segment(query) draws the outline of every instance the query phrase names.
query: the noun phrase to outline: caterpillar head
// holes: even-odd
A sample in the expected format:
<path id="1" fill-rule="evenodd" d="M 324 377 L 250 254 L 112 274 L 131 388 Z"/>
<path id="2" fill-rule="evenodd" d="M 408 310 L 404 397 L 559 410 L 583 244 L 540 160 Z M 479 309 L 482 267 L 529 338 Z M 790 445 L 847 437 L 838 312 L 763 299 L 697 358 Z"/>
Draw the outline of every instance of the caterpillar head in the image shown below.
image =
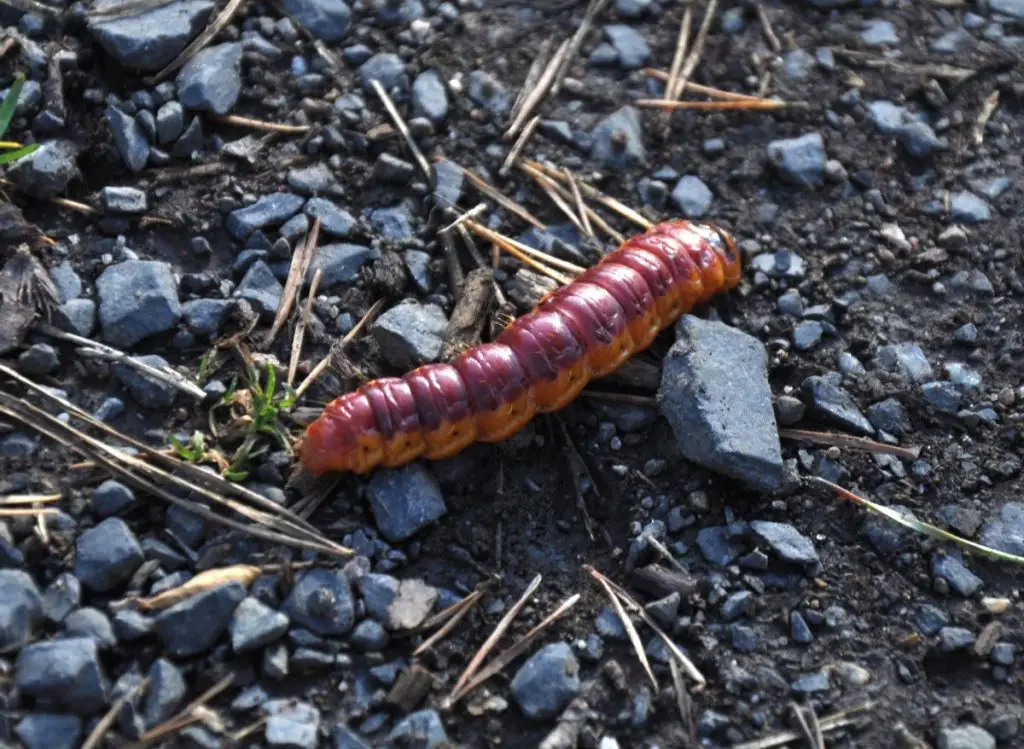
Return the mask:
<path id="1" fill-rule="evenodd" d="M 330 472 L 350 472 L 358 474 L 366 473 L 381 462 L 384 456 L 384 446 L 369 402 L 362 393 L 349 393 L 328 404 L 321 416 L 308 427 L 298 451 L 303 465 L 311 474 L 320 475 Z"/>

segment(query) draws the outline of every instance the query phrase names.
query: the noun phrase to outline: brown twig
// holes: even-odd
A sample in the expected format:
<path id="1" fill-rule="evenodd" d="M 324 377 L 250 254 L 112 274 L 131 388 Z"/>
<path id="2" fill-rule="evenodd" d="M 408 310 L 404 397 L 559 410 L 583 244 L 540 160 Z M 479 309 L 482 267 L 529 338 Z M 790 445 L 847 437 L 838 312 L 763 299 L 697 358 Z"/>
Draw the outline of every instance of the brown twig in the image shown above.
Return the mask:
<path id="1" fill-rule="evenodd" d="M 672 659 L 669 664 L 677 704 L 682 724 L 689 740 L 691 746 L 697 746 L 697 735 L 693 712 L 693 704 L 684 682 L 680 666 L 676 660 Z"/>
<path id="2" fill-rule="evenodd" d="M 663 99 L 639 99 L 632 102 L 636 106 L 642 108 L 653 108 L 667 111 L 684 110 L 717 111 L 771 111 L 790 108 L 799 108 L 807 106 L 802 102 L 791 102 L 769 99 L 748 100 L 740 101 L 678 101 Z"/>
<path id="3" fill-rule="evenodd" d="M 553 43 L 553 37 L 548 37 L 541 44 L 527 73 L 526 77 L 509 114 L 510 121 L 515 121 L 530 94 L 537 86 L 546 66 L 545 61 Z"/>
<path id="4" fill-rule="evenodd" d="M 59 510 L 52 508 L 20 508 L 14 509 L 0 508 L 0 518 L 29 517 L 34 517 L 59 514 Z"/>
<path id="5" fill-rule="evenodd" d="M 572 264 L 515 241 L 476 222 L 466 222 L 467 228 L 527 265 L 537 271 L 564 285 L 571 283 L 572 278 L 552 269 L 549 265 L 569 270 L 566 266 L 572 266 L 571 272 L 579 273 L 584 270 Z M 543 262 L 535 257 L 539 258 L 543 255 Z"/>
<path id="6" fill-rule="evenodd" d="M 54 197 L 49 200 L 56 205 L 85 214 L 89 215 L 97 212 L 97 209 L 87 204 L 62 197 Z"/>
<path id="7" fill-rule="evenodd" d="M 296 325 L 290 355 L 287 383 L 288 387 L 293 386 L 303 346 L 305 333 L 312 313 L 312 308 L 322 276 L 322 268 L 318 268 L 314 275 L 303 311 Z"/>
<path id="8" fill-rule="evenodd" d="M 961 83 L 977 75 L 978 71 L 973 69 L 958 67 L 946 64 L 912 64 L 877 56 L 869 53 L 852 50 L 841 47 L 833 47 L 829 49 L 836 55 L 851 63 L 859 64 L 872 69 L 886 69 L 917 76 L 928 76 L 943 79 L 951 80 L 957 83 Z"/>
<path id="9" fill-rule="evenodd" d="M 564 178 L 568 181 L 572 189 L 566 188 L 563 184 L 553 181 L 547 174 L 530 164 L 519 163 L 518 168 L 541 184 L 543 180 L 565 200 L 575 200 L 575 193 L 579 193 L 582 202 L 582 192 L 577 179 L 571 172 L 565 170 Z M 581 202 L 581 208 L 583 215 L 615 241 L 620 244 L 625 241 L 625 237 L 613 228 L 595 211 L 585 203 Z"/>
<path id="10" fill-rule="evenodd" d="M 848 726 L 855 722 L 858 714 L 871 710 L 875 707 L 875 702 L 868 702 L 847 710 L 836 713 L 821 719 L 819 723 L 821 731 L 825 732 Z M 799 731 L 787 730 L 769 737 L 733 745 L 732 749 L 769 749 L 799 740 L 804 735 Z"/>
<path id="11" fill-rule="evenodd" d="M 551 95 L 557 94 L 571 66 L 594 22 L 607 5 L 610 0 L 591 0 L 589 4 L 583 20 L 569 41 L 566 53 L 562 59 L 555 75 L 551 88 Z"/>
<path id="12" fill-rule="evenodd" d="M 342 351 L 362 330 L 378 314 L 385 303 L 385 299 L 378 299 L 357 323 L 344 337 L 338 345 L 338 350 Z M 327 369 L 334 353 L 329 352 L 310 372 L 296 390 L 296 400 L 304 394 Z"/>
<path id="13" fill-rule="evenodd" d="M 234 682 L 234 674 L 229 674 L 203 693 L 195 700 L 165 722 L 144 733 L 136 743 L 130 745 L 128 749 L 146 749 L 151 746 L 189 726 L 202 720 L 201 711 L 210 702 L 229 687 Z"/>
<path id="14" fill-rule="evenodd" d="M 541 119 L 538 114 L 530 120 L 520 134 L 499 171 L 500 176 L 506 176 L 520 156 L 527 143 L 532 136 Z"/>
<path id="15" fill-rule="evenodd" d="M 773 28 L 769 17 L 762 4 L 758 2 L 755 5 L 756 12 L 764 34 L 773 52 L 777 55 L 781 54 L 782 48 L 781 44 Z"/>
<path id="16" fill-rule="evenodd" d="M 868 438 L 854 436 L 845 434 L 786 428 L 782 428 L 778 430 L 780 438 L 832 446 L 837 446 L 867 452 L 882 454 L 891 454 L 904 459 L 915 460 L 920 456 L 921 447 L 904 447 L 884 444 Z"/>
<path id="17" fill-rule="evenodd" d="M 109 709 L 96 724 L 83 744 L 79 749 L 94 749 L 99 746 L 106 734 L 114 723 L 124 706 L 148 688 L 151 678 L 146 677 L 114 702 Z"/>
<path id="18" fill-rule="evenodd" d="M 413 651 L 413 658 L 418 657 L 428 651 L 447 636 L 472 609 L 475 604 L 482 596 L 483 592 L 478 590 L 472 593 L 464 599 L 456 604 L 449 608 L 459 607 L 443 624 L 438 630 Z"/>
<path id="19" fill-rule="evenodd" d="M 716 99 L 742 101 L 747 100 L 759 101 L 761 97 L 749 94 L 744 94 L 732 92 L 688 81 L 683 90 L 692 93 L 709 96 Z M 667 81 L 669 77 L 670 73 L 654 68 L 645 68 L 643 71 L 645 75 L 654 78 L 658 80 Z"/>
<path id="20" fill-rule="evenodd" d="M 517 202 L 506 196 L 495 187 L 471 170 L 462 167 L 464 175 L 479 191 L 499 204 L 507 210 L 538 229 L 546 230 L 545 224 Z"/>
<path id="21" fill-rule="evenodd" d="M 718 0 L 709 0 L 701 25 L 698 30 L 691 50 L 681 70 L 674 89 L 669 92 L 669 99 L 678 99 L 698 65 L 703 54 L 708 34 L 718 6 Z"/>
<path id="22" fill-rule="evenodd" d="M 692 26 L 693 8 L 692 2 L 686 2 L 678 33 L 675 51 L 668 75 L 666 89 L 666 99 L 678 99 L 677 91 L 681 92 L 680 79 L 683 64 L 686 58 L 688 44 Z M 682 86 L 685 87 L 685 81 Z"/>
<path id="23" fill-rule="evenodd" d="M 35 504 L 46 504 L 59 501 L 63 498 L 63 494 L 59 493 L 44 495 L 9 495 L 0 499 L 0 507 L 8 507 L 16 505 Z"/>
<path id="24" fill-rule="evenodd" d="M 654 226 L 653 222 L 616 199 L 606 195 L 592 186 L 582 181 L 578 181 L 579 188 L 587 197 L 597 201 L 606 207 L 647 230 Z M 536 161 L 529 160 L 524 163 L 551 178 L 564 183 L 566 178 L 562 170 L 555 169 Z"/>
<path id="25" fill-rule="evenodd" d="M 530 117 L 552 87 L 559 70 L 569 51 L 571 39 L 566 39 L 559 47 L 555 54 L 548 63 L 536 84 L 525 98 L 520 109 L 514 118 L 504 137 L 508 139 L 515 136 L 523 125 Z"/>
<path id="26" fill-rule="evenodd" d="M 620 600 L 610 585 L 610 581 L 598 572 L 594 577 L 605 591 L 626 631 L 628 637 L 635 650 L 638 659 L 642 665 L 656 693 L 660 689 L 659 684 L 654 674 L 637 631 L 631 619 L 624 609 Z"/>

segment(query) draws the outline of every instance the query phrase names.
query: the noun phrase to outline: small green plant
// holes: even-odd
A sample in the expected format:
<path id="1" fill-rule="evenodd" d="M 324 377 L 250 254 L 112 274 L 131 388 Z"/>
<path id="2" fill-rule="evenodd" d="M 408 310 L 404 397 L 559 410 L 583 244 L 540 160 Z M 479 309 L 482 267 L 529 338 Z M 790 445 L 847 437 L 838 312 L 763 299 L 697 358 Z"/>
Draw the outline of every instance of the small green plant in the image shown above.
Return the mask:
<path id="1" fill-rule="evenodd" d="M 170 441 L 175 451 L 180 458 L 186 462 L 192 464 L 198 464 L 203 462 L 207 458 L 204 437 L 200 431 L 194 431 L 188 442 L 184 443 L 174 435 L 170 435 Z"/>
<path id="2" fill-rule="evenodd" d="M 289 409 L 296 401 L 297 395 L 292 387 L 286 386 L 283 393 L 278 393 L 276 371 L 272 365 L 267 364 L 265 380 L 261 381 L 260 373 L 251 362 L 246 362 L 246 372 L 249 386 L 247 391 L 238 391 L 234 383 L 224 397 L 223 403 L 243 404 L 246 412 L 239 418 L 242 443 L 236 451 L 223 475 L 232 480 L 244 480 L 248 474 L 247 467 L 252 458 L 263 452 L 267 448 L 259 446 L 260 436 L 269 436 L 277 440 L 286 451 L 291 452 L 291 447 L 286 429 L 279 419 L 280 411 Z"/>
<path id="3" fill-rule="evenodd" d="M 11 141 L 4 141 L 3 137 L 7 130 L 13 117 L 25 79 L 24 75 L 19 73 L 0 106 L 0 165 L 8 164 L 29 155 L 38 148 L 38 144 L 23 146 L 19 143 Z"/>

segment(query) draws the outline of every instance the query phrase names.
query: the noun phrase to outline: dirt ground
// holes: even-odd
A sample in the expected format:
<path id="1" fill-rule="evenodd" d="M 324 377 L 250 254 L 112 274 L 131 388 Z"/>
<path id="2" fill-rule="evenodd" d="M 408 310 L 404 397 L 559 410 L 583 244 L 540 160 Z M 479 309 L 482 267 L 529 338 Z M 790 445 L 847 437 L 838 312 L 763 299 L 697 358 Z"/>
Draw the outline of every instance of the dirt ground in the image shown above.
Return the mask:
<path id="1" fill-rule="evenodd" d="M 1021 93 L 1024 3 L 1017 21 L 972 2 L 766 2 L 721 2 L 692 81 L 730 91 L 755 94 L 767 74 L 769 95 L 807 105 L 767 112 L 642 111 L 645 160 L 628 168 L 603 169 L 586 152 L 536 133 L 524 153 L 576 169 L 581 177 L 639 210 L 638 182 L 666 168 L 702 179 L 714 196 L 706 217 L 727 226 L 748 253 L 744 286 L 698 314 L 717 316 L 766 344 L 772 394 L 806 399 L 805 379 L 842 369 L 841 355 L 853 354 L 868 370 L 842 383 L 861 411 L 890 397 L 904 406 L 909 425 L 898 443 L 921 449 L 917 461 L 783 440 L 783 455 L 804 475 L 818 475 L 972 538 L 1010 502 L 1020 502 L 1024 347 Z M 1021 664 L 1000 665 L 971 649 L 945 647 L 938 631 L 920 632 L 922 605 L 976 636 L 995 620 L 1001 644 L 1024 645 L 1020 568 L 973 553 L 963 558 L 984 587 L 963 596 L 933 570 L 944 544 L 914 535 L 811 484 L 765 495 L 685 461 L 668 424 L 651 407 L 637 432 L 601 428 L 641 408 L 583 398 L 560 415 L 595 482 L 584 498 L 598 532 L 588 537 L 556 421 L 541 417 L 514 441 L 472 449 L 432 468 L 442 486 L 447 515 L 409 542 L 394 544 L 409 561 L 390 573 L 463 593 L 495 576 L 483 603 L 420 662 L 439 682 L 420 707 L 436 707 L 494 626 L 537 574 L 544 582 L 510 630 L 521 635 L 574 592 L 583 598 L 540 642 L 586 642 L 608 600 L 583 568 L 590 565 L 627 587 L 629 547 L 651 521 L 669 522 L 673 507 L 695 521 L 664 539 L 698 586 L 681 607 L 673 635 L 709 682 L 690 696 L 702 746 L 729 746 L 795 727 L 791 703 L 809 705 L 821 717 L 871 702 L 864 718 L 825 735 L 828 747 L 993 746 L 950 742 L 949 729 L 979 725 L 1002 747 L 1024 746 Z M 204 151 L 201 163 L 222 164 L 220 172 L 172 179 L 167 166 L 130 174 L 121 162 L 92 89 L 125 97 L 145 87 L 139 77 L 118 68 L 74 21 L 36 41 L 76 49 L 79 63 L 63 74 L 70 137 L 83 146 L 67 198 L 92 204 L 108 184 L 145 189 L 158 224 L 105 227 L 102 217 L 10 193 L 27 218 L 67 250 L 38 252 L 47 267 L 67 259 L 91 287 L 121 235 L 140 258 L 169 262 L 175 273 L 230 278 L 240 244 L 225 230 L 225 213 L 245 198 L 285 190 L 287 170 L 327 162 L 328 152 L 309 147 L 311 136 L 278 135 L 249 163 Z M 559 43 L 581 23 L 585 3 L 482 2 L 464 4 L 428 45 L 407 44 L 400 26 L 376 25 L 368 7 L 354 13 L 353 28 L 335 50 L 360 42 L 376 51 L 401 51 L 413 73 L 435 67 L 446 81 L 484 69 L 516 96 L 545 39 Z M 628 641 L 605 635 L 599 658 L 580 657 L 583 682 L 595 681 L 580 747 L 687 747 L 667 662 L 655 661 L 660 690 L 654 693 Z M 629 24 L 650 46 L 649 66 L 670 67 L 682 9 L 673 3 L 628 19 L 619 2 L 605 10 L 570 70 L 571 81 L 540 112 L 584 134 L 625 104 L 655 95 L 642 71 L 587 64 L 606 23 Z M 371 168 L 383 151 L 411 161 L 399 138 L 365 135 L 389 119 L 372 94 L 364 93 L 367 116 L 343 129 L 348 145 L 329 164 L 344 195 L 333 200 L 354 216 L 410 198 L 419 223 L 411 247 L 426 248 L 445 277 L 436 232 L 446 218 L 425 206 L 423 185 L 383 183 Z M 341 721 L 355 728 L 371 713 L 353 708 L 356 676 L 372 666 L 410 658 L 410 641 L 396 636 L 382 652 L 353 656 L 353 665 L 269 682 L 262 674 L 259 654 L 234 657 L 220 649 L 183 664 L 192 695 L 229 670 L 273 694 L 295 696 L 318 706 L 323 728 Z M 543 220 L 563 224 L 563 216 L 523 174 L 497 175 L 508 151 L 504 124 L 459 94 L 444 125 L 419 142 L 426 153 L 478 170 Z M 246 53 L 237 114 L 265 121 L 314 124 L 314 134 L 334 114 L 329 102 L 359 86 L 354 65 L 312 92 L 300 91 L 286 63 Z M 61 368 L 43 378 L 91 412 L 113 394 L 127 404 L 112 426 L 144 439 L 208 429 L 204 408 L 141 408 L 98 362 L 77 361 L 71 346 L 61 343 Z M 709 563 L 696 543 L 700 529 L 757 519 L 789 524 L 813 542 L 821 563 L 814 571 L 793 570 L 772 557 L 768 572 Z M 440 715 L 453 746 L 538 747 L 557 721 L 526 719 L 510 695 L 509 681 L 522 659 L 486 687 L 504 702 L 489 704 L 479 695 Z M 948 363 L 963 362 L 981 379 L 951 412 L 941 410 L 917 381 L 873 364 L 880 347 L 917 342 L 941 381 Z M 104 476 L 68 471 L 79 457 L 46 441 L 28 463 L 5 457 L 4 482 L 27 470 L 29 490 L 63 490 L 80 502 Z M 829 164 L 820 186 L 790 184 L 768 158 L 769 142 L 820 132 Z M 311 520 L 335 541 L 374 524 L 362 479 L 347 478 Z M 909 136 L 879 131 L 866 104 L 884 100 L 923 116 L 941 144 L 922 156 L 908 153 Z M 825 304 L 825 335 L 806 350 L 792 344 L 801 321 L 781 311 L 780 297 L 795 288 L 807 308 Z M 207 347 L 173 348 L 168 334 L 131 347 L 132 354 L 157 353 L 194 374 Z M 121 643 L 103 655 L 111 676 L 159 656 L 159 643 Z M 785 250 L 806 264 L 797 277 L 770 277 L 750 264 L 754 256 Z M 752 594 L 740 621 L 755 645 L 739 649 L 722 602 L 744 589 Z M 348 352 L 369 376 L 396 374 L 365 335 Z M 377 296 L 366 278 L 341 293 L 337 305 L 357 319 Z M 976 223 L 950 212 L 965 189 L 987 198 L 989 219 Z M 273 5 L 246 4 L 223 35 L 231 40 L 264 16 L 280 17 Z M 134 510 L 125 518 L 138 537 L 159 532 L 163 506 Z M 42 590 L 68 560 L 34 555 L 26 565 Z M 333 374 L 302 403 L 315 408 L 352 382 Z M 317 362 L 338 333 L 329 325 L 316 331 L 302 359 Z M 251 131 L 206 120 L 205 137 L 233 141 Z M 795 643 L 790 624 L 793 611 L 806 613 L 814 639 Z M 668 331 L 642 359 L 658 367 L 674 338 Z M 501 210 L 498 229 L 518 237 L 527 225 Z M 888 21 L 897 41 L 871 45 L 878 23 Z M 827 687 L 806 693 L 801 680 L 827 671 Z M 999 105 L 979 131 L 978 115 L 995 92 Z M 0 61 L 5 78 L 22 66 L 13 50 Z M 661 218 L 679 213 L 671 200 L 644 213 Z M 954 31 L 955 52 L 936 51 L 936 40 Z M 189 251 L 195 236 L 208 239 L 211 255 Z M 781 52 L 775 53 L 757 12 L 767 17 Z M 352 241 L 380 239 L 363 223 Z M 807 416 L 797 428 L 833 428 Z M 285 363 L 290 331 L 274 350 Z M 1010 601 L 1001 615 L 983 597 Z M 976 340 L 953 334 L 972 322 Z M 267 745 L 260 733 L 237 746 Z M 479 202 L 467 186 L 462 207 Z M 694 30 L 707 5 L 695 3 Z M 621 232 L 636 228 L 607 214 Z M 107 745 L 128 745 L 114 730 Z M 420 294 L 408 283 L 397 297 Z M 629 690 L 614 684 L 621 668 Z M 648 547 L 642 564 L 659 561 Z"/>

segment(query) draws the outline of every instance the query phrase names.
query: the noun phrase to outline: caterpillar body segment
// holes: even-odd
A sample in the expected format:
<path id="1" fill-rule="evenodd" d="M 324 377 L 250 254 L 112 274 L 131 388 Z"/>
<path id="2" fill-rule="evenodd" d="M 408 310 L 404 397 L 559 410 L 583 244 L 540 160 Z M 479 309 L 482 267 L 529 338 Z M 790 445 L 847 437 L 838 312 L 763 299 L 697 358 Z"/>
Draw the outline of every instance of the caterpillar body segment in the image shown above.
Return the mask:
<path id="1" fill-rule="evenodd" d="M 299 450 L 303 465 L 314 475 L 333 471 L 365 474 L 378 466 L 398 467 L 418 458 L 437 459 L 451 457 L 475 442 L 499 442 L 516 433 L 538 413 L 556 411 L 568 405 L 591 380 L 609 374 L 634 355 L 650 346 L 658 334 L 693 308 L 738 285 L 742 273 L 740 257 L 732 237 L 711 224 L 677 221 L 660 224 L 627 242 L 565 286 L 553 291 L 530 313 L 513 322 L 493 341 L 468 349 L 450 363 L 424 365 L 401 377 L 380 378 L 332 401 L 308 428 Z"/>

